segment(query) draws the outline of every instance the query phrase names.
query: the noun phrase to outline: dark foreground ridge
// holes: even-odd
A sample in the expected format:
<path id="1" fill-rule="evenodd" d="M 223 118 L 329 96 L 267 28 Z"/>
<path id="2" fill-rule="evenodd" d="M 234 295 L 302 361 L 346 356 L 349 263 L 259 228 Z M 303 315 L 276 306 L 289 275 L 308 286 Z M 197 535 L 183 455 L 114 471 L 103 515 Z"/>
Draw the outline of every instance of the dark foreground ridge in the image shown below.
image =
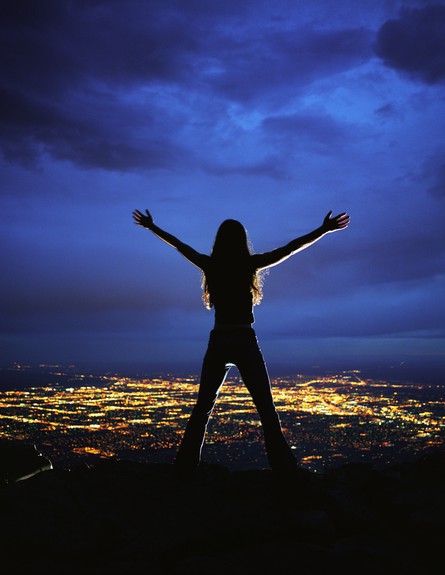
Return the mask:
<path id="1" fill-rule="evenodd" d="M 212 575 L 263 574 L 366 573 L 429 573 L 441 564 L 445 529 L 445 453 L 436 453 L 378 470 L 367 464 L 347 464 L 322 474 L 308 472 L 294 476 L 280 477 L 268 470 L 232 471 L 217 465 L 202 465 L 191 478 L 178 478 L 171 465 L 134 463 L 130 461 L 107 460 L 93 466 L 83 465 L 70 470 L 45 467 L 45 457 L 40 461 L 43 470 L 22 480 L 5 479 L 7 469 L 3 464 L 3 483 L 0 492 L 1 534 L 0 543 L 1 563 L 5 573 L 57 572 L 62 573 L 126 573 Z"/>

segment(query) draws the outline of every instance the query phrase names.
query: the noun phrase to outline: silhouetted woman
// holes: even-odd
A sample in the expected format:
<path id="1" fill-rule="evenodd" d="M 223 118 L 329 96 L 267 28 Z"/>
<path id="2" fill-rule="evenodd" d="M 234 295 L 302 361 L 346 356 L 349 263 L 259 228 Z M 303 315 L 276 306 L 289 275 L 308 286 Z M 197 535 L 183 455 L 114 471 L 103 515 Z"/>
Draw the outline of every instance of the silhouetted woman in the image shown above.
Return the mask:
<path id="1" fill-rule="evenodd" d="M 260 303 L 262 296 L 260 272 L 283 261 L 297 252 L 311 245 L 328 233 L 347 228 L 350 218 L 345 212 L 331 219 L 332 212 L 328 213 L 320 227 L 280 248 L 261 254 L 252 254 L 245 228 L 236 220 L 226 220 L 219 227 L 210 256 L 200 253 L 154 224 L 153 219 L 147 209 L 145 215 L 136 209 L 133 213 L 135 223 L 150 230 L 161 239 L 178 250 L 183 256 L 202 271 L 203 298 L 207 308 L 215 308 L 215 323 L 210 335 L 208 346 L 203 362 L 198 398 L 188 422 L 179 450 L 175 459 L 175 465 L 184 470 L 199 466 L 207 425 L 220 390 L 232 365 L 237 367 L 243 381 L 251 395 L 261 420 L 269 464 L 273 470 L 284 471 L 296 468 L 296 462 L 282 432 L 279 418 L 273 400 L 268 372 L 252 325 L 254 321 L 253 306 Z"/>

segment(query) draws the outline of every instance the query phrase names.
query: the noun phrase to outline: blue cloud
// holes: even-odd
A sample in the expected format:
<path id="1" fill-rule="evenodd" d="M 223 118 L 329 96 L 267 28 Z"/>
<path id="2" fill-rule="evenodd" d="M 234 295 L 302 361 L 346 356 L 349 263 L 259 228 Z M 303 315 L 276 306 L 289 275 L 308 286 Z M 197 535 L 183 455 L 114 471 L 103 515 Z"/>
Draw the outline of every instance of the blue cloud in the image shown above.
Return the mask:
<path id="1" fill-rule="evenodd" d="M 440 4 L 432 4 L 419 9 L 402 9 L 399 18 L 389 20 L 382 25 L 378 33 L 376 47 L 376 53 L 381 58 L 387 66 L 409 75 L 426 83 L 431 84 L 445 81 L 445 6 Z"/>

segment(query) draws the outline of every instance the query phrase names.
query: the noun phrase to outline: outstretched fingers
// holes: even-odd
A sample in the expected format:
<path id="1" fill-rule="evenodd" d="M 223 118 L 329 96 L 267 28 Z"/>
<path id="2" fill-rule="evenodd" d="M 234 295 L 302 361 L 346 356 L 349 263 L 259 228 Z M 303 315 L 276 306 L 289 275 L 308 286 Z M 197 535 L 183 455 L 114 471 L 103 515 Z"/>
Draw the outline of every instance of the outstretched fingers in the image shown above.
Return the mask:
<path id="1" fill-rule="evenodd" d="M 342 229 L 348 227 L 350 220 L 350 216 L 346 213 L 345 212 L 338 215 L 334 218 L 336 225 L 338 229 Z"/>
<path id="2" fill-rule="evenodd" d="M 136 224 L 140 224 L 140 221 L 143 216 L 141 212 L 137 209 L 133 211 L 133 219 L 134 219 Z"/>
<path id="3" fill-rule="evenodd" d="M 149 219 L 149 217 L 144 215 L 138 210 L 134 210 L 133 212 L 133 216 L 134 222 L 135 224 L 140 226 L 145 227 Z"/>
<path id="4" fill-rule="evenodd" d="M 136 209 L 133 212 L 134 223 L 141 226 L 146 228 L 151 229 L 151 225 L 153 224 L 153 219 L 149 211 L 150 210 L 146 210 L 146 215 Z"/>

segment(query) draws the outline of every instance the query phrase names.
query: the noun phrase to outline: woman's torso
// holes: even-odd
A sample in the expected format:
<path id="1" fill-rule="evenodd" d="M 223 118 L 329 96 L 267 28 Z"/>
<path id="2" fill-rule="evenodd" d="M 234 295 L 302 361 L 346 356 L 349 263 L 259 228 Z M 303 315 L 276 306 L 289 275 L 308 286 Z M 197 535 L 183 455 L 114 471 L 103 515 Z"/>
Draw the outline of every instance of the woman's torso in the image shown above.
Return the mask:
<path id="1" fill-rule="evenodd" d="M 220 325 L 244 325 L 254 323 L 253 306 L 253 298 L 251 288 L 252 278 L 255 271 L 252 267 L 250 258 L 243 262 L 236 264 L 232 262 L 215 262 L 210 260 L 206 270 L 203 270 L 207 280 L 211 301 L 215 311 L 215 324 Z"/>

